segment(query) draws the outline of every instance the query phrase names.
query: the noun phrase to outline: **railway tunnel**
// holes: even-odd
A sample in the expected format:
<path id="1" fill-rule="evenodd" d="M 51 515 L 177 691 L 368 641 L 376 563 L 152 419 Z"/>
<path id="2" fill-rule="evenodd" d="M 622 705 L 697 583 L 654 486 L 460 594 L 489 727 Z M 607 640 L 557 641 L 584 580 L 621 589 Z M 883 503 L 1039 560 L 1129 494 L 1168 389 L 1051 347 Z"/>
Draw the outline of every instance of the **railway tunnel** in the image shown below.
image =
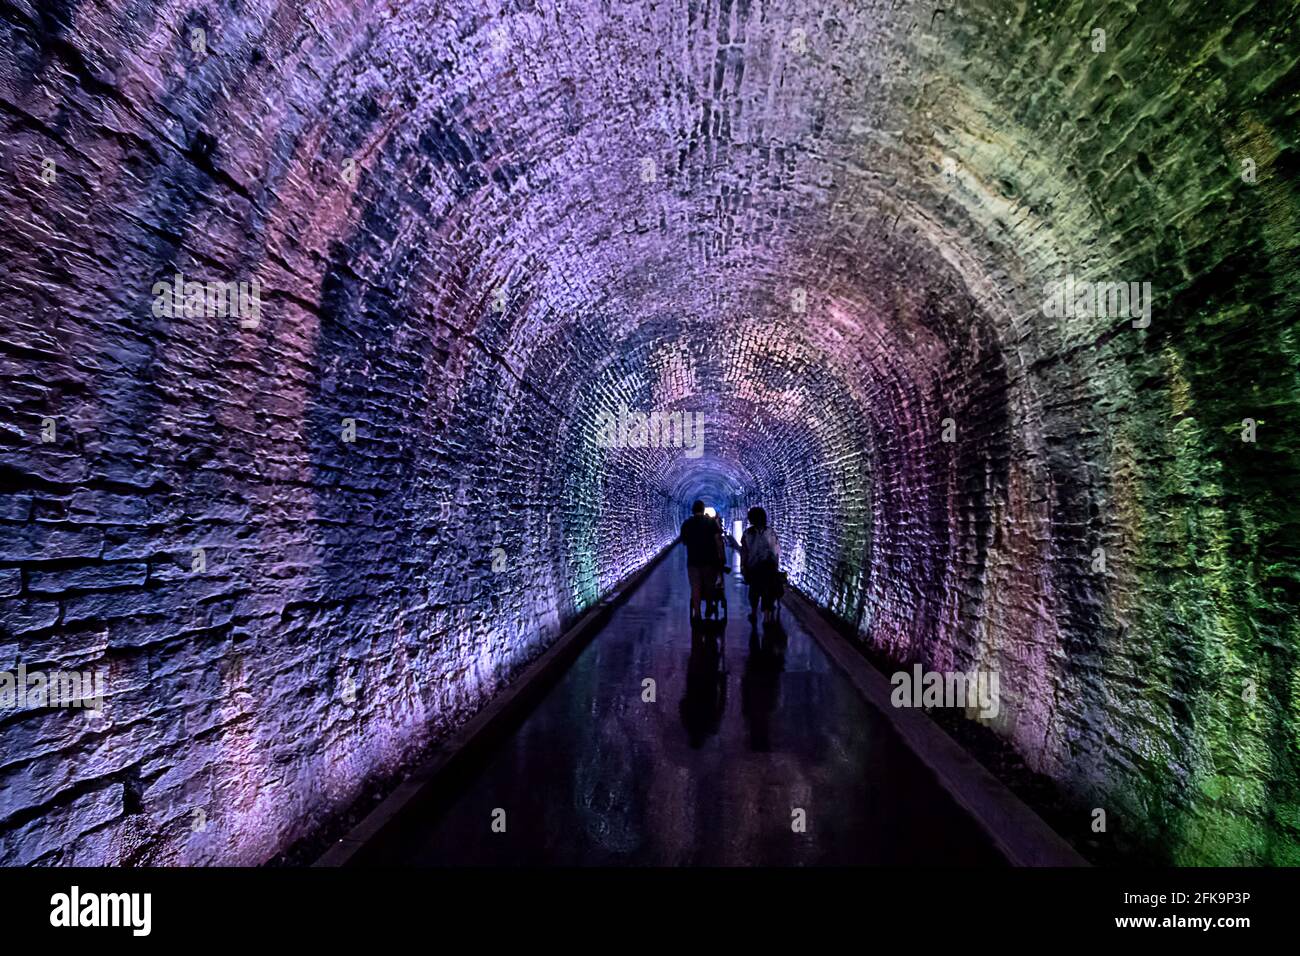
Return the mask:
<path id="1" fill-rule="evenodd" d="M 0 711 L 0 861 L 10 864 L 266 864 L 375 805 L 423 758 L 498 700 L 576 622 L 671 547 L 696 498 L 716 510 L 728 535 L 758 504 L 779 535 L 790 590 L 882 669 L 997 674 L 997 715 L 966 721 L 1043 785 L 1098 857 L 1225 865 L 1300 863 L 1297 390 L 1297 13 L 1295 5 L 1245 2 L 891 2 L 367 0 L 114 3 L 0 1 L 4 307 L 0 323 L 0 671 L 103 675 L 98 707 L 16 704 Z M 806 666 L 781 670 L 768 751 L 754 748 L 741 697 L 750 626 L 734 576 L 726 643 L 734 677 L 709 772 L 719 779 L 828 788 L 844 817 L 908 803 L 911 771 L 880 777 L 878 716 L 854 704 L 793 618 L 785 625 Z M 672 695 L 644 704 L 641 679 L 684 680 L 679 548 L 626 601 L 659 595 L 659 629 L 625 615 L 591 640 L 589 661 L 634 645 L 619 675 L 588 664 L 587 709 L 535 732 L 591 736 L 585 774 L 619 773 L 625 737 L 598 731 L 615 710 L 645 707 L 637 733 L 685 735 Z M 605 836 L 600 858 L 692 862 L 682 806 Z M 817 862 L 752 838 L 724 862 Z M 698 786 L 655 788 L 656 800 L 701 800 Z M 795 758 L 816 742 L 820 773 Z"/>

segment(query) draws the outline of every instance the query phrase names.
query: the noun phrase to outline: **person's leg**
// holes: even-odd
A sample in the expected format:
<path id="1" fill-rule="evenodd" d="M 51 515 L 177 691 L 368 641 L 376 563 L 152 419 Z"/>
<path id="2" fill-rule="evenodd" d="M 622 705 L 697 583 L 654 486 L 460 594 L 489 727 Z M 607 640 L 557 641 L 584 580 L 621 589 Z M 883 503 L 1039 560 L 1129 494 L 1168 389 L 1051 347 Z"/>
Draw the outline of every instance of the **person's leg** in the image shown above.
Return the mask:
<path id="1" fill-rule="evenodd" d="M 691 604 L 690 615 L 693 619 L 699 616 L 699 611 L 703 590 L 703 573 L 704 569 L 696 566 L 688 566 L 688 574 L 691 596 Z"/>
<path id="2" fill-rule="evenodd" d="M 702 617 L 712 617 L 716 609 L 716 596 L 713 584 L 713 572 L 711 567 L 701 568 L 701 595 L 704 606 L 702 613 Z"/>
<path id="3" fill-rule="evenodd" d="M 766 622 L 771 620 L 773 605 L 773 591 L 775 584 L 775 569 L 773 565 L 765 564 L 762 575 L 762 604 Z"/>

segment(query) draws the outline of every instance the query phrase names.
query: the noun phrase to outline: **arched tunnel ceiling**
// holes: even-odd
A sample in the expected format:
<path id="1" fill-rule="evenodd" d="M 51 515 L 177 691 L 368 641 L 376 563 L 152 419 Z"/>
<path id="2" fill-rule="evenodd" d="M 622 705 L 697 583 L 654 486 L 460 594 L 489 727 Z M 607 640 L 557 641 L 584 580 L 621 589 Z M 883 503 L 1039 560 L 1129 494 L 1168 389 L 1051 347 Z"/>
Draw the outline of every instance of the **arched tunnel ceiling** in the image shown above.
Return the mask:
<path id="1" fill-rule="evenodd" d="M 364 172 L 349 215 L 394 204 L 408 230 L 390 254 L 406 272 L 414 261 L 470 260 L 459 299 L 486 308 L 499 289 L 511 305 L 510 336 L 521 344 L 565 330 L 556 323 L 595 311 L 600 314 L 598 344 L 616 350 L 624 330 L 656 316 L 783 318 L 831 356 L 860 348 L 891 369 L 921 329 L 942 325 L 934 303 L 945 302 L 957 317 L 952 338 L 966 333 L 981 302 L 1005 321 L 1037 311 L 1040 290 L 1000 281 L 1039 263 L 1017 264 L 1020 255 L 1057 256 L 1069 251 L 993 240 L 987 233 L 1009 230 L 1003 216 L 1028 220 L 1025 233 L 1041 232 L 1045 214 L 1069 186 L 1030 128 L 995 110 L 986 93 L 929 67 L 948 29 L 959 36 L 971 27 L 943 19 L 917 31 L 918 9 L 891 11 L 883 4 L 805 9 L 799 5 L 609 5 L 594 17 L 584 8 L 506 9 L 467 18 L 415 3 L 379 13 L 361 48 L 348 49 L 347 69 L 331 78 L 334 111 L 323 110 L 322 152 L 345 162 L 359 154 Z M 813 307 L 792 317 L 791 297 L 802 291 Z M 359 111 L 372 117 L 363 144 L 353 119 Z"/>
<path id="2" fill-rule="evenodd" d="M 891 660 L 1000 671 L 1005 704 L 993 730 L 1082 806 L 1115 806 L 1129 845 L 1189 863 L 1296 860 L 1296 441 L 1296 10 L 1246 2 L 1093 3 L 703 2 L 173 2 L 120 6 L 15 2 L 4 6 L 0 86 L 6 167 L 22 171 L 3 195 L 7 298 L 2 429 L 8 550 L 0 552 L 0 643 L 43 661 L 85 645 L 125 683 L 162 673 L 156 692 L 118 696 L 119 726 L 145 726 L 87 771 L 68 768 L 81 741 L 50 717 L 11 727 L 0 820 L 21 820 L 3 860 L 260 862 L 304 835 L 473 713 L 573 618 L 673 539 L 688 499 L 705 494 L 769 508 L 795 583 Z M 189 279 L 260 282 L 258 323 L 159 315 L 153 288 L 179 270 Z M 1047 288 L 1065 276 L 1152 284 L 1152 315 L 1045 316 Z M 600 447 L 599 423 L 622 409 L 703 414 L 704 449 Z M 182 836 L 171 826 L 200 780 L 242 829 Z M 365 673 L 376 690 L 345 717 L 324 697 L 301 718 L 301 696 Z M 144 813 L 85 811 L 84 793 L 147 791 Z M 250 703 L 241 690 L 248 670 L 279 675 L 272 694 Z M 1245 712 L 1223 696 L 1243 679 L 1260 687 L 1260 710 Z M 181 717 L 216 729 L 198 744 L 162 730 Z M 180 573 L 200 546 L 218 569 L 198 583 Z M 186 704 L 194 676 L 222 685 L 205 704 Z M 255 788 L 284 780 L 301 813 Z M 27 437 L 50 418 L 60 439 L 34 447 Z M 1265 426 L 1260 442 L 1237 440 L 1245 419 Z"/>
<path id="3" fill-rule="evenodd" d="M 662 337 L 644 352 L 659 367 L 630 374 L 678 375 L 672 399 L 700 409 L 717 408 L 717 397 L 752 391 L 778 366 L 835 380 L 828 386 L 798 383 L 760 398 L 789 416 L 891 422 L 899 407 L 939 389 L 945 354 L 986 322 L 958 270 L 946 260 L 934 223 L 917 224 L 918 209 L 943 203 L 935 158 L 889 129 L 885 91 L 874 80 L 882 63 L 904 58 L 904 23 L 860 9 L 846 22 L 829 17 L 817 51 L 800 32 L 809 12 L 791 8 L 659 9 L 612 5 L 592 36 L 568 30 L 574 15 L 563 9 L 521 10 L 470 25 L 412 6 L 381 20 L 363 56 L 404 64 L 400 74 L 352 69 L 342 103 L 376 112 L 351 215 L 368 242 L 373 209 L 410 224 L 408 233 L 375 268 L 385 277 L 420 270 L 419 262 L 454 263 L 464 275 L 455 305 L 506 350 L 507 361 L 526 379 L 551 362 L 547 343 L 581 343 L 592 366 L 630 359 L 648 334 Z M 566 403 L 590 387 L 590 373 L 565 375 Z M 748 416 L 712 422 L 723 445 L 731 428 L 751 429 Z M 847 396 L 859 407 L 830 410 L 827 396 Z M 844 437 L 864 455 L 869 428 Z M 661 21 L 679 24 L 675 42 L 656 27 Z M 663 381 L 651 384 L 652 404 L 665 392 Z M 618 66 L 647 63 L 651 74 Z M 479 326 L 481 312 L 498 314 Z M 789 449 L 786 466 L 801 458 Z"/>

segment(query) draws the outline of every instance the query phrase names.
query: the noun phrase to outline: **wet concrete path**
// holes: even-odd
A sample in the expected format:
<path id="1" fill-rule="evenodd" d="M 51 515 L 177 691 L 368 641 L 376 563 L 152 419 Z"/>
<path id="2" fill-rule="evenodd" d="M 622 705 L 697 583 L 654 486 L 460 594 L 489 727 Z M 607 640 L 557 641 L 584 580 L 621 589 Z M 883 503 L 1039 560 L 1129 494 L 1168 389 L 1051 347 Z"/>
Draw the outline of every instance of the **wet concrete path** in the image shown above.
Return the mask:
<path id="1" fill-rule="evenodd" d="M 514 734 L 491 749 L 451 795 L 416 809 L 365 853 L 365 863 L 408 865 L 740 865 L 999 864 L 999 856 L 788 611 L 752 638 L 744 587 L 737 574 L 728 575 L 729 624 L 693 636 L 687 613 L 688 589 L 683 548 L 676 548 L 632 594 Z M 654 681 L 655 701 L 644 701 L 647 679 Z"/>

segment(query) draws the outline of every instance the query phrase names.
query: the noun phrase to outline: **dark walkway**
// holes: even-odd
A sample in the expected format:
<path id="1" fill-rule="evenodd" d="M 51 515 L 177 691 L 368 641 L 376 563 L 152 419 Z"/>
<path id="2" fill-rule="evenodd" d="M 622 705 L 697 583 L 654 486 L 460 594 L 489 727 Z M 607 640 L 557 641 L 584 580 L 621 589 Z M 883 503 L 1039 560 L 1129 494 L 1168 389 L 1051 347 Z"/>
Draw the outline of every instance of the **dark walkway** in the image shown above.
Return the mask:
<path id="1" fill-rule="evenodd" d="M 637 589 L 518 730 L 486 757 L 458 793 L 438 805 L 415 810 L 380 844 L 368 848 L 365 862 L 427 865 L 522 864 L 758 865 L 991 863 L 1001 860 L 789 613 L 752 644 L 743 587 L 736 575 L 728 578 L 731 620 L 720 643 L 709 637 L 691 644 L 684 553 L 679 547 Z M 656 702 L 643 702 L 643 680 L 655 680 Z M 505 833 L 493 832 L 493 814 L 505 810 Z M 806 832 L 793 832 L 796 809 L 806 813 Z"/>

